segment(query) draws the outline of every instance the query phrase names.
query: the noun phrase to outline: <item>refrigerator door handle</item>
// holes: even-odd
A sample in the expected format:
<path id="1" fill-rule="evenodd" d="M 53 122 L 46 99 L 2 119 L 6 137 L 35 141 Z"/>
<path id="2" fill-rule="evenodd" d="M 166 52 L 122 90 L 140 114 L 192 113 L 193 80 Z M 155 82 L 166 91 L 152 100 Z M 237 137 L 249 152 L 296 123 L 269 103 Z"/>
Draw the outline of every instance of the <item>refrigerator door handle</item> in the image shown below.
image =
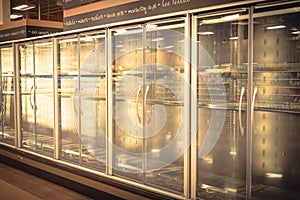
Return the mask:
<path id="1" fill-rule="evenodd" d="M 138 102 L 139 96 L 142 86 L 140 86 L 137 92 L 136 99 L 136 112 L 139 123 L 141 123 L 141 118 L 139 114 Z"/>
<path id="2" fill-rule="evenodd" d="M 145 105 L 146 107 L 147 95 L 149 91 L 149 85 L 147 85 L 144 97 L 144 102 L 143 107 L 144 105 L 144 110 L 146 110 Z M 146 117 L 147 122 L 150 122 L 150 118 L 145 116 L 143 117 Z"/>
<path id="3" fill-rule="evenodd" d="M 242 137 L 244 134 L 244 128 L 242 124 L 242 111 L 241 113 L 242 107 L 242 101 L 245 90 L 245 89 L 246 88 L 242 87 L 240 96 L 239 105 L 239 122 L 240 130 Z"/>
<path id="4" fill-rule="evenodd" d="M 33 94 L 32 95 L 34 88 L 34 86 L 32 86 L 30 90 L 30 92 L 29 96 L 30 94 L 29 98 L 30 104 L 32 109 L 34 109 L 35 106 L 34 106 L 32 98 Z"/>
<path id="5" fill-rule="evenodd" d="M 251 106 L 251 112 L 252 110 L 251 115 L 251 125 L 253 128 L 254 130 L 254 109 L 255 101 L 257 93 L 257 87 L 254 88 L 252 103 Z"/>

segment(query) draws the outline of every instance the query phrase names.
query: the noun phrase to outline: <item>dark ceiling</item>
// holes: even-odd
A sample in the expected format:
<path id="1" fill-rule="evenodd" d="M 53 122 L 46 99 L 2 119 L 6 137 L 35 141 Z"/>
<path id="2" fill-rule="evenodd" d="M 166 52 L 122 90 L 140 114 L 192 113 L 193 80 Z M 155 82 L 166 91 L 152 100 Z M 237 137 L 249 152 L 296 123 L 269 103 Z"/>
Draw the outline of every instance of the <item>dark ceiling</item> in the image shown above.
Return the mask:
<path id="1" fill-rule="evenodd" d="M 32 9 L 27 11 L 18 11 L 11 9 L 11 14 L 16 14 L 23 15 L 23 18 L 37 19 L 55 21 L 62 21 L 63 19 L 63 14 L 62 10 L 61 3 L 62 0 L 11 0 L 11 8 L 24 4 L 36 6 Z"/>

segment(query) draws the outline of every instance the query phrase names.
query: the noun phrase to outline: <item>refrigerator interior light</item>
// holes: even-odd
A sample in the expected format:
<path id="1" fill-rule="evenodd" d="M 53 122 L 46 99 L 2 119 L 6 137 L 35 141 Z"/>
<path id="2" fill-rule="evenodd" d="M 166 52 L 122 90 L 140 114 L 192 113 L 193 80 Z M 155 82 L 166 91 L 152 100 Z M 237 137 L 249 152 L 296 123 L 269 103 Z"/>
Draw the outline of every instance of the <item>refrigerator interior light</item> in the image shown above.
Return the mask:
<path id="1" fill-rule="evenodd" d="M 213 164 L 213 159 L 210 157 L 207 157 L 203 158 L 203 160 L 204 161 L 208 164 Z"/>
<path id="2" fill-rule="evenodd" d="M 171 49 L 175 47 L 171 45 L 169 46 L 164 47 L 164 49 Z"/>
<path id="3" fill-rule="evenodd" d="M 207 31 L 208 32 L 198 32 L 199 35 L 213 35 L 214 33 L 215 32 L 211 32 Z"/>
<path id="4" fill-rule="evenodd" d="M 161 41 L 165 39 L 163 38 L 156 38 L 151 40 L 153 42 Z"/>
<path id="5" fill-rule="evenodd" d="M 206 184 L 201 184 L 201 188 L 206 189 L 210 188 L 212 186 L 210 186 Z"/>
<path id="6" fill-rule="evenodd" d="M 115 31 L 117 32 L 115 33 L 119 34 L 123 34 L 127 32 L 127 30 L 125 29 L 120 29 Z"/>
<path id="7" fill-rule="evenodd" d="M 235 188 L 231 188 L 228 187 L 224 188 L 226 194 L 227 192 L 236 193 L 237 191 L 237 189 Z"/>
<path id="8" fill-rule="evenodd" d="M 148 24 L 147 23 L 146 28 L 151 29 L 153 29 L 157 27 L 157 25 L 155 24 Z"/>
<path id="9" fill-rule="evenodd" d="M 229 40 L 238 40 L 238 37 L 230 37 Z"/>
<path id="10" fill-rule="evenodd" d="M 223 17 L 224 22 L 225 21 L 228 21 L 238 19 L 240 15 L 238 14 L 234 14 L 232 15 L 228 15 Z"/>
<path id="11" fill-rule="evenodd" d="M 152 151 L 150 152 L 155 153 L 159 153 L 160 151 L 160 149 L 154 148 L 150 150 Z"/>
<path id="12" fill-rule="evenodd" d="M 200 25 L 203 24 L 213 24 L 225 22 L 227 21 L 231 21 L 239 19 L 240 15 L 238 14 L 232 14 L 234 15 L 229 15 L 218 18 L 203 20 L 201 21 Z"/>
<path id="13" fill-rule="evenodd" d="M 271 26 L 265 28 L 268 30 L 281 29 L 286 28 L 286 26 L 284 25 L 277 25 L 275 26 Z"/>
<path id="14" fill-rule="evenodd" d="M 282 174 L 272 173 L 267 173 L 265 174 L 267 178 L 281 178 L 284 176 Z"/>

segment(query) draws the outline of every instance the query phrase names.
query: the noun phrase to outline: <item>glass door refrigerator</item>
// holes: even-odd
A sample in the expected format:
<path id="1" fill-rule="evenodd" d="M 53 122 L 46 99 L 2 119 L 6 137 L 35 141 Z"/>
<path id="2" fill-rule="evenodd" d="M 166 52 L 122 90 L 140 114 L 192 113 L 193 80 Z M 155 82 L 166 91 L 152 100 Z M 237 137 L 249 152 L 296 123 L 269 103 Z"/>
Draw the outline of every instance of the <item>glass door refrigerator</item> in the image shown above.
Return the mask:
<path id="1" fill-rule="evenodd" d="M 158 188 L 166 188 L 180 194 L 184 193 L 185 170 L 188 166 L 184 160 L 186 151 L 188 147 L 187 140 L 189 133 L 187 124 L 189 119 L 183 116 L 188 116 L 189 98 L 187 94 L 190 88 L 189 81 L 186 77 L 189 72 L 186 46 L 189 41 L 186 34 L 188 23 L 185 17 L 158 21 L 136 26 L 120 27 L 111 31 L 111 48 L 112 55 L 111 59 L 112 73 L 112 103 L 113 137 L 112 144 L 113 154 L 112 161 L 113 175 L 137 181 L 146 185 L 151 185 Z"/>
<path id="2" fill-rule="evenodd" d="M 54 141 L 53 134 L 54 120 L 53 75 L 53 46 L 51 38 L 50 40 L 32 42 L 18 45 L 19 58 L 20 82 L 21 128 L 20 126 L 21 134 L 21 146 L 32 151 L 52 157 L 54 154 Z"/>
<path id="3" fill-rule="evenodd" d="M 256 7 L 254 14 L 254 63 L 253 86 L 258 91 L 254 100 L 253 143 L 253 171 L 252 196 L 259 199 L 267 197 L 273 199 L 295 199 L 299 198 L 298 181 L 300 177 L 299 171 L 300 167 L 299 155 L 300 151 L 300 139 L 299 135 L 300 129 L 300 41 L 299 33 L 300 27 L 299 17 L 300 17 L 299 7 L 292 7 L 284 4 L 281 8 L 268 6 Z"/>
<path id="4" fill-rule="evenodd" d="M 196 145 L 196 152 L 193 157 L 196 161 L 194 167 L 196 166 L 196 192 L 197 197 L 207 199 L 233 199 L 246 198 L 246 167 L 247 113 L 248 67 L 248 14 L 246 9 L 239 9 L 236 11 L 226 11 L 218 13 L 195 16 L 193 21 L 192 64 L 192 118 L 192 132 L 197 132 Z"/>
<path id="5" fill-rule="evenodd" d="M 13 46 L 4 47 L 0 47 L 0 77 L 1 75 L 0 82 L 0 102 L 1 100 L 0 108 L 1 112 L 0 116 L 1 130 L 1 141 L 11 145 L 15 145 L 15 116 L 14 102 L 15 95 L 14 86 L 15 82 L 14 75 L 15 75 L 14 70 L 14 65 Z"/>

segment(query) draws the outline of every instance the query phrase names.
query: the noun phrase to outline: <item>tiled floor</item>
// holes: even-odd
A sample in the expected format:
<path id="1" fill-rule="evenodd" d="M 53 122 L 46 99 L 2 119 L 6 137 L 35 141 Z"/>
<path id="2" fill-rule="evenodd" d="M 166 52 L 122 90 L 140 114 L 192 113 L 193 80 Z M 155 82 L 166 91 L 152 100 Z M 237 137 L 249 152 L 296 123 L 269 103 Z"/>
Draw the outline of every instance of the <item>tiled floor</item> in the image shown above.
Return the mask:
<path id="1" fill-rule="evenodd" d="M 28 200 L 55 200 L 59 199 L 68 200 L 86 200 L 90 198 L 82 195 L 63 187 L 47 181 L 15 168 L 8 166 L 4 164 L 0 163 L 0 200 Z"/>

